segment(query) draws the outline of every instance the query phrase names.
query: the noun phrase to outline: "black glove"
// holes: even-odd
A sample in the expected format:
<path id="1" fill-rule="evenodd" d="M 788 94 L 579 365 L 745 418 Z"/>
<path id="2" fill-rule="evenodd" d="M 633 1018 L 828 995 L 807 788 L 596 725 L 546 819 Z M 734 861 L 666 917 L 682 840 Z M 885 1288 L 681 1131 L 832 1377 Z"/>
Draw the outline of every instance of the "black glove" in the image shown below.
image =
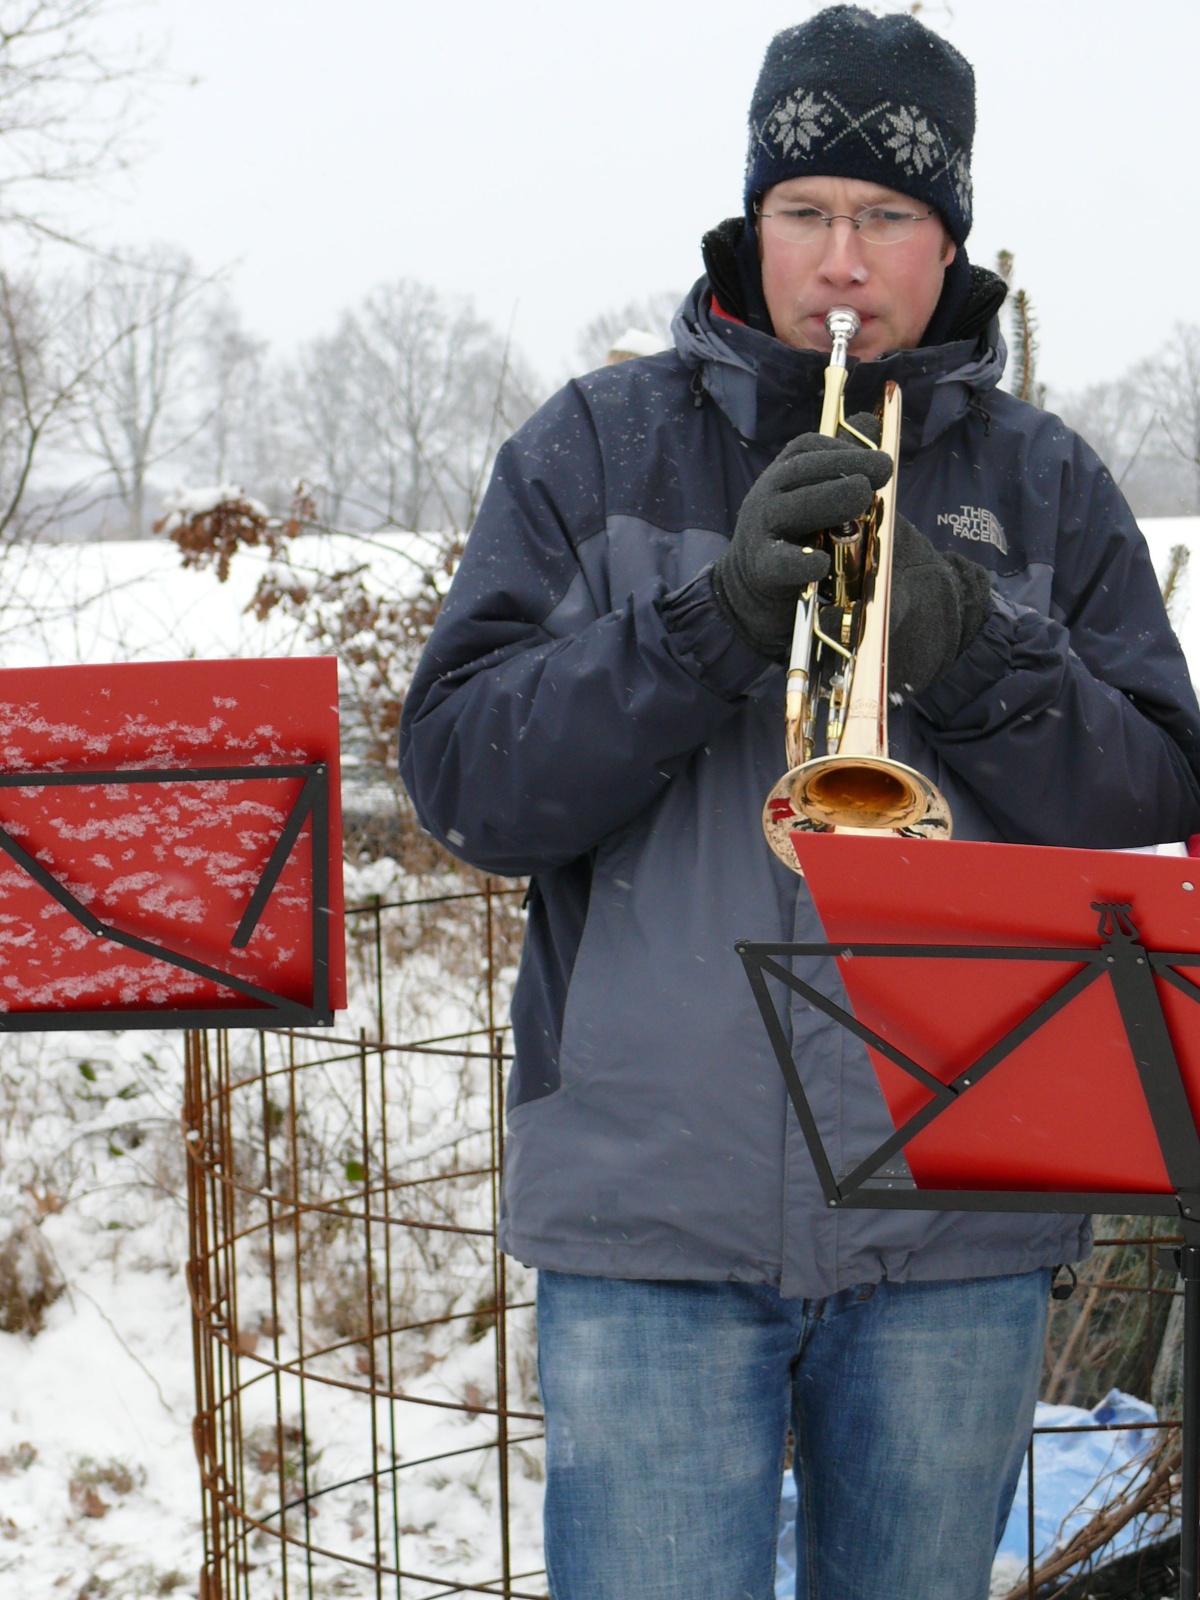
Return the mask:
<path id="1" fill-rule="evenodd" d="M 946 673 L 979 632 L 991 605 L 991 583 L 987 570 L 957 552 L 942 556 L 911 522 L 897 514 L 895 528 L 888 664 L 889 691 L 916 695 Z"/>
<path id="2" fill-rule="evenodd" d="M 991 604 L 991 583 L 987 570 L 958 553 L 940 554 L 912 523 L 898 513 L 895 520 L 888 665 L 889 691 L 916 695 L 946 673 L 979 632 Z M 880 428 L 879 418 L 861 413 L 848 420 L 851 428 L 878 442 Z"/>
<path id="3" fill-rule="evenodd" d="M 762 655 L 783 662 L 789 655 L 797 602 L 803 589 L 829 572 L 830 557 L 824 552 L 799 548 L 822 530 L 838 526 L 867 512 L 874 494 L 892 475 L 892 458 L 880 452 L 867 452 L 859 445 L 811 433 L 792 440 L 751 488 L 740 510 L 730 546 L 714 565 L 712 581 L 716 600 L 738 635 Z"/>

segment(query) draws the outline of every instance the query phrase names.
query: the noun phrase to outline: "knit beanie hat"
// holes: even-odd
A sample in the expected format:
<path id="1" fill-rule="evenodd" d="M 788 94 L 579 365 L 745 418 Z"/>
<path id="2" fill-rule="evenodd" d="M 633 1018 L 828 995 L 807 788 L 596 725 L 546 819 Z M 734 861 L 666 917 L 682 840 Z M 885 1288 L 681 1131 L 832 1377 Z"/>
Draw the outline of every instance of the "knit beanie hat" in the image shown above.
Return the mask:
<path id="1" fill-rule="evenodd" d="M 858 6 L 834 4 L 803 23 L 778 33 L 768 46 L 751 103 L 745 193 L 747 218 L 764 192 L 778 182 L 806 175 L 853 178 L 879 184 L 936 207 L 956 245 L 964 242 L 973 221 L 970 161 L 975 122 L 974 73 L 969 63 L 948 42 L 907 14 L 876 16 Z"/>

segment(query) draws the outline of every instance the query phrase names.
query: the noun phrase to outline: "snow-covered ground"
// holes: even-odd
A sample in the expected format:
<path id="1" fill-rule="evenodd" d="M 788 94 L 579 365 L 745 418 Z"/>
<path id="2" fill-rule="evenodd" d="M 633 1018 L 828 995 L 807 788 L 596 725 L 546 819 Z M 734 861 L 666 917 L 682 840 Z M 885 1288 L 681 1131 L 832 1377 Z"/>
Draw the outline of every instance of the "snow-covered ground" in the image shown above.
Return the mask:
<path id="1" fill-rule="evenodd" d="M 260 548 L 239 553 L 225 585 L 209 573 L 183 569 L 177 547 L 162 537 L 145 540 L 9 548 L 0 559 L 0 665 L 9 666 L 295 653 L 312 649 L 296 625 L 277 616 L 265 625 L 244 613 L 257 582 L 271 561 Z M 387 534 L 370 539 L 300 538 L 291 548 L 297 566 L 366 563 L 380 588 L 403 582 L 411 570 L 411 535 Z M 1200 568 L 1200 517 L 1145 519 L 1142 524 L 1158 573 L 1165 573 L 1173 546 L 1185 544 Z M 1200 570 L 1185 571 L 1176 623 L 1194 671 L 1200 675 L 1200 606 L 1190 604 L 1193 592 L 1200 598 Z"/>
<path id="2" fill-rule="evenodd" d="M 191 1433 L 194 1394 L 189 1314 L 182 1268 L 187 1248 L 179 1116 L 182 1040 L 168 1033 L 8 1037 L 0 1050 L 0 1248 L 18 1251 L 31 1293 L 40 1279 L 67 1287 L 45 1310 L 42 1331 L 0 1333 L 0 1600 L 144 1600 L 167 1594 L 194 1595 L 200 1558 L 199 1489 Z M 181 568 L 178 551 L 164 540 L 12 549 L 0 563 L 0 666 L 293 653 L 312 649 L 294 626 L 276 618 L 265 628 L 244 611 L 267 559 L 253 551 L 237 559 L 229 583 Z M 413 1559 L 450 1569 L 484 1556 L 477 1533 L 492 1517 L 487 1488 L 430 1472 L 407 1487 L 405 1517 L 418 1534 Z M 428 1392 L 462 1393 L 488 1383 L 486 1342 L 437 1357 Z M 1200 519 L 1169 519 L 1144 524 L 1157 569 L 1165 573 L 1172 547 L 1182 542 L 1200 558 Z M 517 1531 L 523 1561 L 536 1543 L 537 1465 L 531 1456 L 528 1474 L 516 1473 Z M 368 561 L 383 586 L 410 569 L 399 536 L 387 547 L 348 546 L 345 554 Z M 1200 676 L 1200 590 L 1192 606 L 1186 573 L 1175 615 L 1194 673 Z M 446 1436 L 430 1421 L 413 1424 L 404 1452 L 412 1460 Z M 387 888 L 375 868 L 348 884 L 348 899 Z M 335 1409 L 312 1425 L 329 1433 L 331 1473 L 337 1459 L 334 1436 L 347 1415 Z M 327 562 L 328 546 L 310 551 L 313 561 Z"/>
<path id="3" fill-rule="evenodd" d="M 0 1597 L 12 1597 L 187 1594 L 193 1593 L 201 1554 L 198 1482 L 189 1436 L 194 1403 L 189 1306 L 183 1272 L 187 1246 L 178 1119 L 182 1072 L 181 1041 L 164 1034 L 15 1036 L 5 1040 L 0 1070 L 3 1159 L 0 1165 L 0 1235 L 22 1254 L 25 1293 L 35 1296 L 38 1283 L 65 1284 L 65 1291 L 45 1309 L 42 1330 L 0 1333 Z"/>
<path id="4" fill-rule="evenodd" d="M 10 666 L 313 653 L 300 628 L 277 613 L 264 625 L 245 613 L 257 583 L 271 562 L 264 549 L 250 548 L 234 558 L 227 583 L 221 584 L 210 571 L 184 570 L 177 547 L 164 537 L 143 540 L 11 547 L 0 556 L 0 666 Z M 411 571 L 412 535 L 381 535 L 370 540 L 312 535 L 296 540 L 289 549 L 296 567 L 329 570 L 365 563 L 379 589 L 402 584 Z"/>
<path id="5" fill-rule="evenodd" d="M 276 615 L 265 625 L 244 613 L 260 576 L 271 563 L 265 551 L 250 548 L 235 559 L 228 582 L 220 585 L 211 573 L 183 570 L 177 548 L 163 537 L 149 540 L 11 548 L 0 559 L 0 666 L 7 666 L 301 653 L 312 651 L 296 624 Z M 1148 519 L 1141 523 L 1158 573 L 1165 574 L 1173 546 L 1185 544 L 1195 565 L 1184 573 L 1175 621 L 1195 675 L 1200 681 L 1200 517 Z M 292 546 L 294 563 L 324 567 L 365 562 L 380 589 L 403 583 L 411 571 L 411 536 L 390 534 L 364 541 L 356 539 L 302 538 Z"/>

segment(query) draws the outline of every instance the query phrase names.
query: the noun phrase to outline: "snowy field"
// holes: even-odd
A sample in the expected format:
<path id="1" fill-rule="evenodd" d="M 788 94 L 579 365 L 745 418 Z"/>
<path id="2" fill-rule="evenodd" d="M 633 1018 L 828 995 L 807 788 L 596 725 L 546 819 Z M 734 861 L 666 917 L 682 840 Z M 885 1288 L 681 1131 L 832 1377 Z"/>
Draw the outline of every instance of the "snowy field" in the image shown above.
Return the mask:
<path id="1" fill-rule="evenodd" d="M 31 1295 L 39 1283 L 66 1287 L 44 1310 L 41 1331 L 0 1333 L 0 1600 L 146 1600 L 164 1595 L 194 1596 L 200 1559 L 199 1492 L 191 1439 L 193 1372 L 184 1265 L 187 1238 L 179 1118 L 183 1041 L 170 1032 L 10 1037 L 0 1053 L 0 1250 L 18 1262 Z M 182 569 L 176 548 L 163 540 L 12 549 L 0 564 L 0 664 L 9 666 L 293 653 L 312 648 L 296 629 L 277 619 L 265 628 L 243 612 L 267 560 L 252 553 L 238 558 L 229 583 Z M 481 1506 L 432 1478 L 420 1488 L 419 1520 L 435 1529 L 433 1542 L 459 1561 Z M 1157 568 L 1165 572 L 1172 546 L 1183 543 L 1200 555 L 1200 519 L 1170 519 L 1144 525 Z M 379 586 L 402 582 L 408 564 L 400 537 L 382 549 L 348 544 L 341 558 L 368 559 Z M 1185 574 L 1176 617 L 1195 674 L 1200 672 L 1200 589 L 1193 606 Z M 536 1482 L 519 1485 L 518 1536 L 526 1548 L 536 1536 Z M 384 887 L 385 864 L 349 875 L 348 900 Z M 452 1388 L 487 1380 L 476 1355 L 441 1377 Z M 325 540 L 307 550 L 313 563 L 328 564 L 330 548 Z"/>
<path id="2" fill-rule="evenodd" d="M 250 548 L 234 560 L 228 581 L 221 585 L 212 573 L 183 569 L 177 547 L 163 537 L 149 540 L 14 547 L 0 555 L 0 664 L 7 667 L 313 653 L 300 628 L 276 613 L 265 625 L 245 613 L 258 581 L 270 563 L 264 551 Z M 303 573 L 306 567 L 325 571 L 364 563 L 381 591 L 401 586 L 412 569 L 412 536 L 382 535 L 369 540 L 316 535 L 297 539 L 290 547 L 293 564 Z"/>
<path id="3" fill-rule="evenodd" d="M 253 548 L 237 555 L 227 584 L 219 584 L 211 573 L 183 570 L 177 548 L 164 538 L 154 540 L 14 547 L 0 556 L 0 666 L 11 666 L 303 653 L 312 649 L 297 626 L 276 614 L 265 626 L 244 613 L 259 578 L 269 565 L 267 554 Z M 291 546 L 293 562 L 300 570 L 364 563 L 379 590 L 402 585 L 413 570 L 410 535 L 385 535 L 366 540 L 320 536 L 299 539 Z M 1184 573 L 1174 619 L 1195 675 L 1200 675 L 1200 602 L 1200 547 L 1200 517 L 1147 519 L 1142 524 L 1159 577 L 1166 573 L 1173 546 L 1186 545 L 1196 565 Z"/>

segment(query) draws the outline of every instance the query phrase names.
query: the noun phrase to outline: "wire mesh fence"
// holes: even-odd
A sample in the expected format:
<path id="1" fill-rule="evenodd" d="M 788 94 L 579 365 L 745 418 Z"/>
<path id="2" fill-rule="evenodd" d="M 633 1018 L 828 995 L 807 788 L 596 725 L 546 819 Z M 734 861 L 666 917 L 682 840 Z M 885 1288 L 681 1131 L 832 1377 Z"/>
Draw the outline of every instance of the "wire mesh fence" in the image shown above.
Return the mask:
<path id="1" fill-rule="evenodd" d="M 189 1162 L 190 1264 L 205 1551 L 200 1600 L 307 1600 L 335 1596 L 430 1600 L 473 1593 L 537 1600 L 546 1595 L 540 1540 L 542 1425 L 537 1395 L 531 1276 L 496 1249 L 507 1045 L 504 1009 L 520 927 L 518 889 L 489 882 L 481 889 L 354 906 L 346 913 L 354 977 L 351 1023 L 330 1031 L 196 1032 L 187 1037 L 185 1125 Z M 1094 1407 L 1114 1388 L 1158 1403 L 1160 1422 L 1057 1419 L 1036 1429 L 1027 1455 L 1027 1538 L 1020 1571 L 992 1589 L 1007 1600 L 1155 1600 L 1176 1592 L 1177 1532 L 1172 1539 L 1172 1505 L 1178 1489 L 1178 1331 L 1175 1239 L 1143 1218 L 1105 1218 L 1073 1296 L 1052 1304 L 1042 1395 L 1057 1406 Z M 1138 1453 L 1123 1452 L 1048 1534 L 1044 1509 L 1047 1451 L 1056 1438 L 1137 1434 Z M 437 987 L 421 964 L 432 946 L 448 979 L 433 1007 L 411 1001 Z"/>
<path id="2" fill-rule="evenodd" d="M 185 1133 L 189 1148 L 190 1280 L 196 1327 L 197 1449 L 201 1469 L 206 1545 L 202 1600 L 256 1600 L 260 1597 L 501 1595 L 518 1600 L 543 1594 L 537 1508 L 542 1422 L 537 1408 L 529 1283 L 495 1248 L 503 1131 L 501 1093 L 507 1058 L 500 1014 L 499 904 L 514 891 L 488 886 L 484 893 L 361 906 L 348 913 L 360 961 L 358 991 L 374 1009 L 374 1028 L 347 1032 L 192 1033 L 188 1040 Z M 475 920 L 482 969 L 477 1006 L 446 1034 L 390 1041 L 387 946 L 403 915 L 449 906 Z"/>

